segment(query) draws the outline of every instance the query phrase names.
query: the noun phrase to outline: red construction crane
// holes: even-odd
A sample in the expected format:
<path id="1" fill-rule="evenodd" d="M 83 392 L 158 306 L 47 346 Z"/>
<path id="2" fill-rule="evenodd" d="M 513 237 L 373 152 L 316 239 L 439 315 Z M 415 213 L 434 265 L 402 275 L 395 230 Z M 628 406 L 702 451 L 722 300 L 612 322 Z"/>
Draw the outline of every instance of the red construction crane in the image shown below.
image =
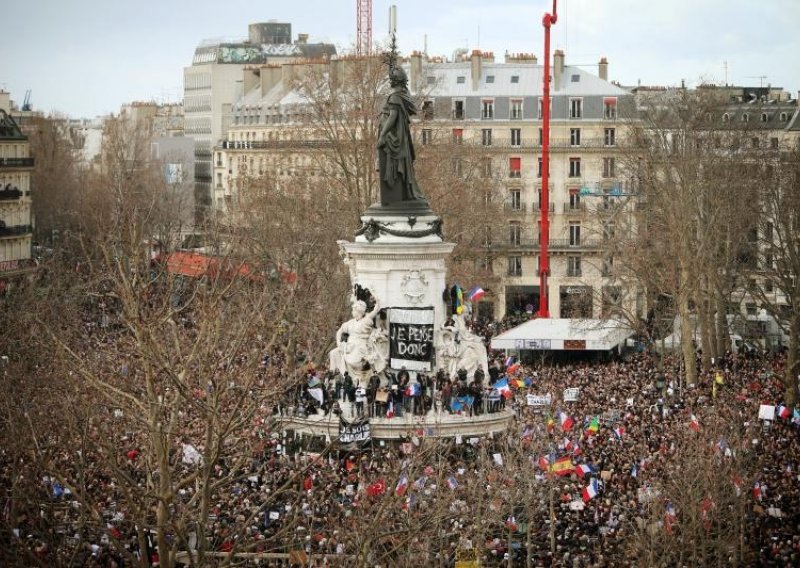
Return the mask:
<path id="1" fill-rule="evenodd" d="M 553 0 L 553 6 L 552 13 L 545 13 L 542 22 L 544 29 L 544 68 L 543 72 L 542 129 L 542 184 L 540 205 L 541 211 L 540 242 L 539 274 L 540 278 L 539 291 L 539 309 L 536 317 L 549 318 L 548 295 L 548 278 L 550 273 L 549 252 L 549 189 L 550 141 L 550 34 L 551 26 L 557 22 L 557 0 Z"/>
<path id="2" fill-rule="evenodd" d="M 372 0 L 356 0 L 357 16 L 357 27 L 356 50 L 357 55 L 367 56 L 371 53 L 372 41 Z"/>

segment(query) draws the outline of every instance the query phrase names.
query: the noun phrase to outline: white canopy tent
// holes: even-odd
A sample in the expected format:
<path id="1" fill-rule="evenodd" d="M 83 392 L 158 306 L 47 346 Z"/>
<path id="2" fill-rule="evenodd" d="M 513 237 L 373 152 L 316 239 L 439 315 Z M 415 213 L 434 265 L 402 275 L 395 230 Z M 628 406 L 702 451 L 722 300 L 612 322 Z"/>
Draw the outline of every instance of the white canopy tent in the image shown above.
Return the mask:
<path id="1" fill-rule="evenodd" d="M 540 318 L 531 320 L 498 335 L 491 340 L 492 349 L 513 350 L 590 351 L 609 351 L 623 344 L 634 333 L 628 324 L 617 320 Z"/>

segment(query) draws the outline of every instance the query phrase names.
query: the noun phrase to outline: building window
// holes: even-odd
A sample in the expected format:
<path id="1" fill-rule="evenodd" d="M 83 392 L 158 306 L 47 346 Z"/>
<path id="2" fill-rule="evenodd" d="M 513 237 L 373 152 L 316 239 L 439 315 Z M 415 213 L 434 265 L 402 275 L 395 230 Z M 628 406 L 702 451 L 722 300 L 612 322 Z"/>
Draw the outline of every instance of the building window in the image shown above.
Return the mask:
<path id="1" fill-rule="evenodd" d="M 481 159 L 481 168 L 483 177 L 488 178 L 492 176 L 492 159 L 489 157 L 485 157 Z"/>
<path id="2" fill-rule="evenodd" d="M 427 84 L 430 85 L 434 85 L 436 82 L 436 77 L 434 76 L 427 76 Z"/>
<path id="3" fill-rule="evenodd" d="M 456 128 L 452 130 L 453 143 L 457 145 L 459 145 L 463 144 L 463 129 L 457 128 Z"/>
<path id="4" fill-rule="evenodd" d="M 569 228 L 569 246 L 580 246 L 581 242 L 581 225 L 578 223 L 570 223 Z"/>
<path id="5" fill-rule="evenodd" d="M 768 117 L 767 113 L 761 113 L 761 121 L 762 123 L 766 123 L 768 121 Z"/>
<path id="6" fill-rule="evenodd" d="M 517 99 L 512 99 L 510 103 L 510 120 L 521 120 L 523 116 L 522 105 L 524 101 Z"/>
<path id="7" fill-rule="evenodd" d="M 743 113 L 741 117 L 741 121 L 744 123 L 748 123 L 749 121 L 749 114 L 747 113 Z"/>
<path id="8" fill-rule="evenodd" d="M 770 138 L 770 144 L 771 148 L 776 149 L 779 147 L 779 140 L 777 137 L 774 137 Z"/>
<path id="9" fill-rule="evenodd" d="M 605 128 L 604 131 L 604 146 L 615 146 L 615 128 Z"/>
<path id="10" fill-rule="evenodd" d="M 492 129 L 482 129 L 482 145 L 485 146 L 491 146 L 492 144 Z"/>
<path id="11" fill-rule="evenodd" d="M 581 158 L 569 158 L 569 177 L 581 177 Z"/>
<path id="12" fill-rule="evenodd" d="M 521 242 L 522 228 L 520 223 L 516 222 L 509 223 L 509 244 L 512 246 L 520 246 Z"/>
<path id="13" fill-rule="evenodd" d="M 542 119 L 543 115 L 543 111 L 542 100 L 541 97 L 538 101 L 538 119 Z M 550 114 L 552 117 L 552 98 L 550 101 L 550 106 L 549 111 L 550 109 Z"/>
<path id="14" fill-rule="evenodd" d="M 779 116 L 779 120 L 782 122 L 786 122 L 788 119 L 788 114 L 785 112 L 781 112 Z"/>
<path id="15" fill-rule="evenodd" d="M 432 141 L 432 131 L 433 130 L 425 128 L 427 129 L 422 129 L 422 143 L 423 145 L 427 145 L 431 143 Z"/>
<path id="16" fill-rule="evenodd" d="M 519 76 L 517 75 L 512 75 L 510 81 L 512 84 L 516 84 L 519 83 Z"/>
<path id="17" fill-rule="evenodd" d="M 541 178 L 543 174 L 543 158 L 540 156 L 537 161 L 537 177 Z"/>
<path id="18" fill-rule="evenodd" d="M 511 157 L 509 160 L 509 177 L 514 178 L 521 178 L 521 157 Z"/>
<path id="19" fill-rule="evenodd" d="M 615 223 L 603 223 L 603 237 L 604 241 L 609 241 L 613 240 L 615 236 L 615 232 L 616 228 Z"/>
<path id="20" fill-rule="evenodd" d="M 578 128 L 570 128 L 570 146 L 580 146 L 581 142 L 581 130 Z"/>
<path id="21" fill-rule="evenodd" d="M 434 116 L 434 106 L 433 101 L 429 100 L 425 100 L 422 105 L 422 120 L 433 120 Z"/>
<path id="22" fill-rule="evenodd" d="M 483 100 L 482 103 L 482 119 L 493 119 L 494 111 L 494 100 Z"/>
<path id="23" fill-rule="evenodd" d="M 578 119 L 582 118 L 582 99 L 578 98 L 573 98 L 569 100 L 570 108 L 570 119 Z"/>
<path id="24" fill-rule="evenodd" d="M 758 148 L 760 143 L 759 138 L 757 137 L 752 137 L 751 140 L 751 144 L 752 148 Z"/>
<path id="25" fill-rule="evenodd" d="M 567 277 L 581 277 L 581 256 L 567 256 Z"/>
<path id="26" fill-rule="evenodd" d="M 517 277 L 522 276 L 522 260 L 520 256 L 508 256 L 508 270 L 507 275 Z"/>
<path id="27" fill-rule="evenodd" d="M 603 160 L 603 178 L 610 178 L 615 176 L 615 158 L 611 157 L 604 157 Z"/>
<path id="28" fill-rule="evenodd" d="M 512 128 L 510 131 L 510 138 L 511 138 L 510 142 L 512 147 L 517 147 L 521 145 L 521 128 Z"/>
<path id="29" fill-rule="evenodd" d="M 495 76 L 493 75 L 488 75 L 487 74 L 486 81 L 487 84 L 491 84 L 495 82 Z"/>
<path id="30" fill-rule="evenodd" d="M 459 158 L 452 158 L 452 172 L 456 177 L 461 178 L 463 175 L 463 161 Z"/>
<path id="31" fill-rule="evenodd" d="M 465 76 L 457 76 L 457 84 L 465 84 Z"/>
<path id="32" fill-rule="evenodd" d="M 579 188 L 569 188 L 569 200 L 568 204 L 569 210 L 574 211 L 579 210 L 581 207 L 580 192 Z"/>
<path id="33" fill-rule="evenodd" d="M 453 119 L 460 120 L 464 119 L 464 100 L 453 100 Z"/>
<path id="34" fill-rule="evenodd" d="M 518 190 L 513 190 L 509 192 L 509 207 L 511 210 L 518 211 L 521 209 L 521 192 Z"/>
<path id="35" fill-rule="evenodd" d="M 603 103 L 604 109 L 603 116 L 605 120 L 615 120 L 617 117 L 617 98 L 605 98 Z"/>
<path id="36" fill-rule="evenodd" d="M 543 144 L 543 128 L 539 128 L 538 131 L 538 142 L 539 146 L 542 146 Z"/>

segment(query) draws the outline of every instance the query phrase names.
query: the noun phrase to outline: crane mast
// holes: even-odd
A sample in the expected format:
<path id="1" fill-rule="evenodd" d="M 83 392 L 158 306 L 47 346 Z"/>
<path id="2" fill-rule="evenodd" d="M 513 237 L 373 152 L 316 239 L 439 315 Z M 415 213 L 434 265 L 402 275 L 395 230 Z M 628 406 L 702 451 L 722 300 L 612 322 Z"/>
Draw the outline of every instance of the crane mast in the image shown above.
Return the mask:
<path id="1" fill-rule="evenodd" d="M 552 13 L 545 13 L 542 22 L 544 29 L 544 68 L 543 72 L 542 127 L 542 184 L 540 204 L 541 223 L 539 239 L 540 243 L 539 272 L 539 309 L 536 317 L 549 318 L 548 278 L 550 273 L 549 250 L 549 183 L 550 149 L 550 36 L 551 26 L 557 22 L 557 0 L 553 0 L 553 6 Z"/>

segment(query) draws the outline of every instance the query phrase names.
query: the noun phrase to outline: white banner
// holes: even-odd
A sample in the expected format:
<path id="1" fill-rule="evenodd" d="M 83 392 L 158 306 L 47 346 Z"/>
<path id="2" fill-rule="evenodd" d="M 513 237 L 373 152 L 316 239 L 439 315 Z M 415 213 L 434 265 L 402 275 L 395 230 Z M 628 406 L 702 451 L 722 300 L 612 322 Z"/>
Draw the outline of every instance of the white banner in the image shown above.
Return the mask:
<path id="1" fill-rule="evenodd" d="M 761 404 L 759 408 L 758 418 L 763 420 L 767 420 L 774 421 L 775 417 L 775 405 L 765 405 Z"/>
<path id="2" fill-rule="evenodd" d="M 528 406 L 548 406 L 551 404 L 552 398 L 551 394 L 543 395 L 538 395 L 528 394 L 526 398 Z"/>
<path id="3" fill-rule="evenodd" d="M 563 398 L 564 402 L 574 402 L 578 401 L 580 391 L 580 387 L 575 387 L 569 388 L 564 389 L 563 394 Z"/>

